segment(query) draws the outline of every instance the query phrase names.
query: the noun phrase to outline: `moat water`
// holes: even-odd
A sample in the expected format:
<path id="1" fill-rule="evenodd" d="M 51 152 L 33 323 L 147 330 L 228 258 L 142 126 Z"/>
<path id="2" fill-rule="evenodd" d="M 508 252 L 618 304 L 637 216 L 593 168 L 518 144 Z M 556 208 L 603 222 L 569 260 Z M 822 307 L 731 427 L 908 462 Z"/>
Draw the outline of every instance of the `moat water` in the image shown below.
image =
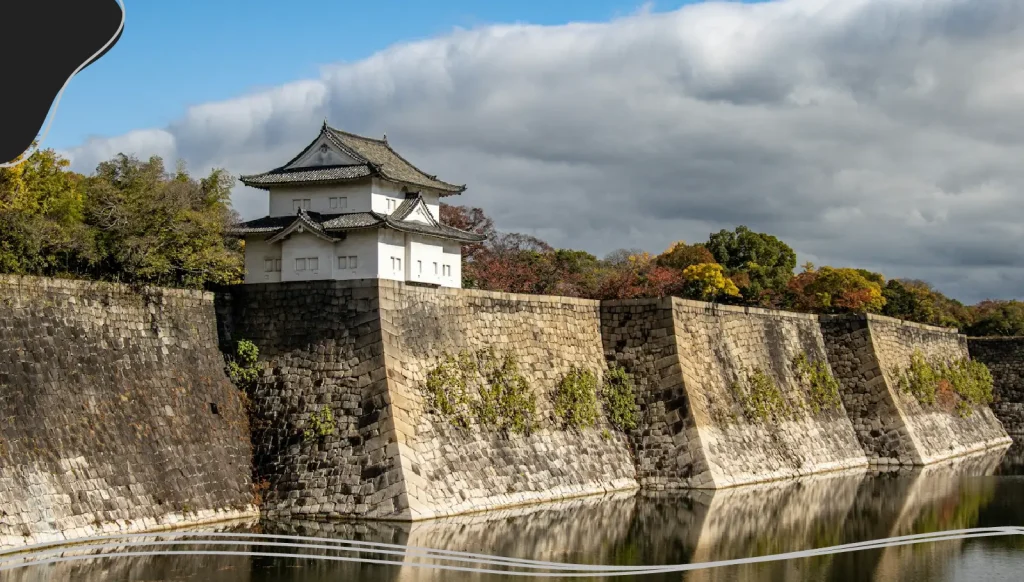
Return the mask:
<path id="1" fill-rule="evenodd" d="M 650 566 L 703 563 L 785 553 L 914 534 L 973 528 L 1024 526 L 1024 446 L 1018 443 L 1009 449 L 919 469 L 836 474 L 716 492 L 623 493 L 413 524 L 369 522 L 252 522 L 197 529 L 193 531 L 325 538 L 315 543 L 323 546 L 337 540 L 396 545 L 361 548 L 413 552 L 429 549 L 486 554 L 494 557 L 609 566 Z M 144 582 L 214 580 L 233 582 L 358 580 L 362 581 L 521 580 L 540 577 L 430 569 L 417 566 L 445 564 L 471 568 L 501 568 L 494 565 L 375 553 L 246 544 L 238 537 L 203 537 L 226 545 L 197 545 L 177 540 L 174 545 L 121 547 L 107 552 L 200 551 L 256 552 L 263 555 L 162 555 L 94 557 L 96 550 L 64 549 L 65 553 L 17 560 L 74 558 L 70 561 L 31 566 L 0 554 L 0 582 L 31 582 L 49 580 Z M 683 572 L 544 579 L 675 581 L 951 581 L 1024 580 L 1024 535 L 1004 535 L 877 548 L 751 564 L 729 565 Z M 319 559 L 360 557 L 386 564 Z M 259 538 L 263 542 L 298 543 L 294 538 Z"/>

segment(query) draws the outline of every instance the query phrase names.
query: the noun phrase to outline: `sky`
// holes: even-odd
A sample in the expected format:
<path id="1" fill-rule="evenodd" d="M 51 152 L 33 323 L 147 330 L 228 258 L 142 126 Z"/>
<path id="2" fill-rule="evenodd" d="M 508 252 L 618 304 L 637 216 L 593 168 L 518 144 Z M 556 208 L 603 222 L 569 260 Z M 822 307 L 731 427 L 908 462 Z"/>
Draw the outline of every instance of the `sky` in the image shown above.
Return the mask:
<path id="1" fill-rule="evenodd" d="M 600 256 L 618 248 L 642 248 L 657 254 L 676 240 L 704 241 L 710 232 L 742 225 L 778 236 L 797 250 L 799 261 L 873 269 L 893 278 L 919 278 L 968 303 L 988 298 L 1024 298 L 1024 206 L 1017 201 L 1024 182 L 1024 116 L 1024 3 L 1014 0 L 781 0 L 753 3 L 634 3 L 610 0 L 539 2 L 267 2 L 147 3 L 126 0 L 125 35 L 109 53 L 74 78 L 66 90 L 45 143 L 71 158 L 74 169 L 87 172 L 119 152 L 185 160 L 196 174 L 220 166 L 235 175 L 265 171 L 286 162 L 314 138 L 324 119 L 339 129 L 388 138 L 393 147 L 427 172 L 469 187 L 456 203 L 482 207 L 502 230 L 534 234 L 556 246 L 583 249 Z M 267 195 L 238 184 L 232 202 L 246 220 L 267 214 Z"/>

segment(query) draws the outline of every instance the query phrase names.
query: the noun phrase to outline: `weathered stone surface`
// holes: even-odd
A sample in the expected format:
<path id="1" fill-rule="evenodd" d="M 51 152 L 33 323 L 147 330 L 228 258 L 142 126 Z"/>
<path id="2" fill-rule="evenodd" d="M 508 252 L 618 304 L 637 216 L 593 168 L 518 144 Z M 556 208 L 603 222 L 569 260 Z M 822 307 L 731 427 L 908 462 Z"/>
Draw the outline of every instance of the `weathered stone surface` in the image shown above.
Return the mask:
<path id="1" fill-rule="evenodd" d="M 0 548 L 107 533 L 154 530 L 253 514 L 248 426 L 238 393 L 224 374 L 223 358 L 217 348 L 212 294 L 154 289 L 135 291 L 122 286 L 76 281 L 1 276 L 0 281 Z"/>
<path id="2" fill-rule="evenodd" d="M 1024 337 L 999 337 L 997 338 L 968 338 L 968 348 L 971 358 L 986 364 L 993 376 L 996 401 L 991 405 L 992 411 L 1001 422 L 1008 433 L 1015 435 L 1024 435 Z"/>
<path id="3" fill-rule="evenodd" d="M 604 424 L 578 433 L 554 429 L 551 420 L 553 388 L 573 364 L 600 373 L 603 368 L 597 301 L 408 286 L 382 281 L 246 285 L 222 300 L 222 331 L 227 337 L 251 339 L 259 348 L 265 371 L 253 401 L 257 415 L 254 424 L 255 464 L 271 487 L 263 508 L 269 516 L 348 516 L 413 520 L 638 487 L 625 438 L 602 439 Z M 460 430 L 424 407 L 425 376 L 446 352 L 487 348 L 514 354 L 537 397 L 542 427 L 528 436 L 505 436 L 476 427 Z M 337 428 L 334 434 L 310 443 L 301 437 L 311 415 L 325 405 L 331 408 Z"/>
<path id="4" fill-rule="evenodd" d="M 866 466 L 866 458 L 842 409 L 818 412 L 794 409 L 793 417 L 782 422 L 744 418 L 740 401 L 729 387 L 757 367 L 773 378 L 787 401 L 795 405 L 808 399 L 806 391 L 796 382 L 791 362 L 800 352 L 813 360 L 825 360 L 824 343 L 815 316 L 725 306 L 668 298 L 606 302 L 602 304 L 602 322 L 606 354 L 625 367 L 636 379 L 643 421 L 632 437 L 641 485 L 653 489 L 692 488 L 720 488 L 819 472 Z"/>
<path id="5" fill-rule="evenodd" d="M 893 371 L 907 369 L 914 351 L 920 351 L 926 358 L 950 361 L 968 356 L 966 339 L 954 330 L 923 325 L 875 315 L 860 316 L 821 316 L 822 328 L 827 338 L 831 363 L 843 382 L 844 403 L 864 448 L 874 462 L 896 461 L 902 464 L 927 464 L 955 456 L 1009 444 L 1011 440 L 989 407 L 980 405 L 966 418 L 937 406 L 922 406 L 913 395 L 899 391 Z"/>

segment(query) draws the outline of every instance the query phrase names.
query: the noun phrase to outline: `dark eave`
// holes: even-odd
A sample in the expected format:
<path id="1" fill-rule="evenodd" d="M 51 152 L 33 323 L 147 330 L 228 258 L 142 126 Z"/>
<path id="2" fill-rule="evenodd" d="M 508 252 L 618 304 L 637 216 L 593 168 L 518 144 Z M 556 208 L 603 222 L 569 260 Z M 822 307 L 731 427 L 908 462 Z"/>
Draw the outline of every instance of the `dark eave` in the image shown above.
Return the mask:
<path id="1" fill-rule="evenodd" d="M 278 217 L 266 217 L 242 223 L 229 230 L 229 234 L 241 237 L 258 234 L 265 235 L 267 241 L 277 240 L 290 234 L 300 226 L 304 226 L 315 235 L 323 237 L 330 237 L 339 235 L 349 231 L 371 228 L 389 228 L 393 230 L 459 242 L 470 243 L 482 242 L 486 236 L 459 230 L 436 222 L 425 223 L 403 220 L 393 214 L 389 216 L 374 212 L 365 212 L 338 214 L 324 214 L 304 211 L 297 215 Z"/>

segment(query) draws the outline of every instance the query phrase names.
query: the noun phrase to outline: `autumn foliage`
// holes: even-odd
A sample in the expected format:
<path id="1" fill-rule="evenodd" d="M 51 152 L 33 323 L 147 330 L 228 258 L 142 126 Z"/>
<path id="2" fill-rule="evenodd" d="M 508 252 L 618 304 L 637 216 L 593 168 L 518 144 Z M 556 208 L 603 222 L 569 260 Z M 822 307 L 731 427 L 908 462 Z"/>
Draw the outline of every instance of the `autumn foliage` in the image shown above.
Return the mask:
<path id="1" fill-rule="evenodd" d="M 780 239 L 742 227 L 710 234 L 706 243 L 675 242 L 657 256 L 638 249 L 618 249 L 602 259 L 581 250 L 557 249 L 532 236 L 496 232 L 491 221 L 480 209 L 442 205 L 442 218 L 447 224 L 486 235 L 489 240 L 464 250 L 464 286 L 497 291 L 546 294 L 598 299 L 626 299 L 667 296 L 815 313 L 877 313 L 925 324 L 956 327 L 975 335 L 1024 335 L 1024 303 L 1013 301 L 987 301 L 971 308 L 941 294 L 923 281 L 897 279 L 887 280 L 882 274 L 856 268 L 804 265 L 801 272 L 794 274 L 796 253 Z"/>

